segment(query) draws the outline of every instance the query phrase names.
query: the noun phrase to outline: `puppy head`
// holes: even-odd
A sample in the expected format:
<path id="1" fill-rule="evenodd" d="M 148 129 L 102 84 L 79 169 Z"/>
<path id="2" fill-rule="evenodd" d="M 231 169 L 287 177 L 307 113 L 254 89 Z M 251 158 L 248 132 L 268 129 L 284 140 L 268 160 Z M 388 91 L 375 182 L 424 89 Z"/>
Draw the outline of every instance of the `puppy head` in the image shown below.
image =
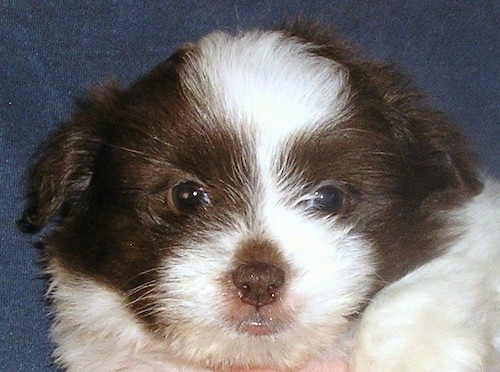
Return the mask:
<path id="1" fill-rule="evenodd" d="M 360 59 L 328 37 L 297 28 L 272 32 L 256 31 L 233 36 L 218 32 L 182 49 L 126 91 L 113 88 L 95 95 L 48 141 L 31 173 L 27 208 L 21 223 L 26 230 L 37 231 L 52 220 L 57 226 L 45 239 L 45 252 L 50 265 L 104 286 L 122 296 L 129 312 L 159 340 L 164 340 L 174 354 L 189 362 L 213 365 L 293 366 L 329 347 L 376 290 L 440 253 L 445 222 L 441 213 L 471 198 L 481 187 L 459 134 L 436 114 L 421 108 L 415 96 L 392 68 Z"/>

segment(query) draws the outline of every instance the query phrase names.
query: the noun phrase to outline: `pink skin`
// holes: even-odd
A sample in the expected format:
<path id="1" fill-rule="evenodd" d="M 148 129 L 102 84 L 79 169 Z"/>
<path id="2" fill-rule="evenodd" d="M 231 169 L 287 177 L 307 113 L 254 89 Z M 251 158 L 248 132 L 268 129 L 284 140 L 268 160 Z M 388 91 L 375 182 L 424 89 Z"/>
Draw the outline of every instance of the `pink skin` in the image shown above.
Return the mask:
<path id="1" fill-rule="evenodd" d="M 308 363 L 296 372 L 348 372 L 349 370 L 348 364 L 346 360 L 338 358 L 340 359 L 325 360 L 317 361 L 312 361 Z M 278 372 L 273 369 L 239 369 L 232 369 L 231 372 Z"/>

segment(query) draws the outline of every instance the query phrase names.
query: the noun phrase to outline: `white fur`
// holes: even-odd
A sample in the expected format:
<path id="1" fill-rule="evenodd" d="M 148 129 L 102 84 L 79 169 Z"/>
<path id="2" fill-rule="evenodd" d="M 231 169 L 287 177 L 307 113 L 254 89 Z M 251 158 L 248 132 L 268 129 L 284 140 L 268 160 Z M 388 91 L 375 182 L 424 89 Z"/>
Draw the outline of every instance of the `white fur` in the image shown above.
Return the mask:
<path id="1" fill-rule="evenodd" d="M 500 366 L 500 186 L 489 180 L 485 192 L 464 208 L 450 216 L 461 236 L 445 255 L 432 261 L 381 291 L 372 302 L 363 316 L 355 345 L 353 364 L 356 371 L 497 371 Z"/>
<path id="2" fill-rule="evenodd" d="M 52 277 L 51 287 L 47 293 L 53 303 L 53 314 L 55 318 L 52 328 L 52 336 L 57 345 L 54 355 L 55 363 L 73 372 L 90 371 L 177 371 L 181 372 L 200 371 L 205 369 L 191 367 L 177 363 L 167 344 L 155 339 L 143 328 L 126 308 L 124 300 L 113 291 L 88 279 L 77 277 L 60 268 L 59 264 L 53 262 L 48 271 Z"/>
<path id="3" fill-rule="evenodd" d="M 259 180 L 265 189 L 265 194 L 272 194 L 284 177 L 280 172 L 282 164 L 277 163 L 278 151 L 284 151 L 294 135 L 304 135 L 327 123 L 331 127 L 350 116 L 349 101 L 350 93 L 346 69 L 338 63 L 313 53 L 318 47 L 283 35 L 279 32 L 253 31 L 234 36 L 221 32 L 215 32 L 201 39 L 197 45 L 196 52 L 191 55 L 180 74 L 187 96 L 192 98 L 190 104 L 195 108 L 198 117 L 204 118 L 202 125 L 222 127 L 244 138 L 252 147 L 242 156 L 254 158 L 260 174 Z"/>
<path id="4" fill-rule="evenodd" d="M 174 371 L 197 370 L 187 365 L 224 365 L 231 361 L 238 365 L 260 364 L 291 368 L 323 353 L 341 352 L 336 335 L 349 331 L 344 316 L 364 300 L 373 273 L 370 243 L 352 234 L 351 228 L 338 224 L 335 218 L 319 218 L 306 213 L 293 190 L 304 186 L 298 174 L 285 183 L 275 154 L 287 147 L 287 139 L 327 123 L 333 125 L 349 115 L 347 77 L 341 66 L 311 53 L 314 47 L 275 33 L 255 32 L 233 37 L 219 32 L 204 38 L 189 58 L 181 77 L 187 97 L 208 128 L 218 125 L 244 138 L 252 146 L 246 149 L 256 169 L 257 189 L 249 187 L 253 216 L 235 215 L 203 227 L 210 234 L 189 236 L 175 248 L 177 256 L 167 258 L 160 269 L 161 281 L 148 293 L 159 300 L 154 310 L 168 324 L 160 335 L 153 336 L 138 323 L 115 292 L 86 278 L 75 278 L 60 268 L 58 262 L 51 262 L 52 287 L 50 293 L 55 302 L 55 320 L 53 334 L 57 344 L 56 358 L 73 371 L 155 370 Z M 353 368 L 357 371 L 467 371 L 496 366 L 499 344 L 499 214 L 498 190 L 491 189 L 451 218 L 463 235 L 448 253 L 413 272 L 382 291 L 372 302 L 361 320 L 353 348 Z M 274 242 L 291 268 L 286 292 L 280 301 L 294 324 L 278 334 L 264 337 L 254 337 L 240 333 L 225 317 L 230 294 L 221 282 L 231 268 L 231 261 L 239 244 L 251 236 L 260 236 Z M 492 343 L 498 348 L 494 354 Z"/>
<path id="5" fill-rule="evenodd" d="M 163 300 L 160 309 L 167 321 L 176 312 L 180 318 L 168 331 L 177 336 L 173 348 L 185 357 L 199 363 L 205 360 L 231 361 L 241 365 L 261 363 L 289 367 L 304 361 L 313 354 L 321 354 L 332 342 L 332 336 L 347 324 L 344 315 L 349 313 L 366 297 L 372 271 L 370 245 L 349 235 L 349 228 L 339 227 L 333 219 L 308 216 L 290 195 L 294 187 L 300 187 L 300 177 L 295 177 L 292 185 L 281 182 L 283 175 L 276 160 L 291 136 L 327 123 L 331 125 L 345 117 L 347 106 L 346 76 L 338 64 L 310 53 L 314 47 L 283 36 L 279 33 L 254 32 L 235 37 L 218 32 L 200 40 L 198 51 L 188 62 L 183 81 L 188 92 L 199 97 L 193 101 L 213 100 L 213 104 L 198 109 L 210 118 L 205 125 L 220 125 L 243 136 L 250 147 L 246 150 L 254 162 L 256 186 L 249 189 L 254 216 L 231 216 L 231 225 L 209 226 L 210 236 L 191 238 L 180 246 L 176 258 L 168 258 L 165 263 Z M 282 299 L 284 307 L 292 313 L 294 327 L 273 337 L 257 338 L 236 331 L 235 325 L 224 321 L 224 303 L 219 300 L 224 289 L 219 281 L 231 268 L 232 259 L 242 242 L 252 236 L 259 236 L 274 242 L 292 268 L 288 294 Z M 212 345 L 204 348 L 191 347 L 202 343 Z M 332 288 L 326 294 L 324 287 Z"/>
<path id="6" fill-rule="evenodd" d="M 262 133 L 261 139 L 274 142 L 266 147 L 272 148 L 280 141 L 294 133 L 307 127 L 312 129 L 328 120 L 334 122 L 348 113 L 348 94 L 347 75 L 342 66 L 329 59 L 318 56 L 312 53 L 317 47 L 285 36 L 278 32 L 254 31 L 235 36 L 219 32 L 208 35 L 197 44 L 196 53 L 192 54 L 181 74 L 185 89 L 196 97 L 195 103 L 201 117 L 207 117 L 206 125 L 226 125 L 244 132 L 256 130 Z"/>
<path id="7" fill-rule="evenodd" d="M 275 241 L 292 267 L 288 293 L 282 300 L 285 307 L 291 312 L 294 324 L 289 330 L 272 337 L 257 338 L 237 332 L 235 325 L 224 320 L 224 302 L 220 298 L 225 289 L 219 281 L 231 268 L 231 260 L 242 240 L 260 233 L 249 229 L 233 230 L 224 225 L 222 233 L 214 233 L 197 241 L 187 241 L 176 257 L 167 259 L 165 263 L 164 286 L 165 294 L 162 301 L 162 310 L 166 320 L 172 318 L 172 312 L 181 316 L 169 331 L 177 337 L 172 347 L 185 357 L 194 361 L 215 360 L 223 361 L 232 360 L 241 365 L 260 363 L 289 367 L 305 361 L 312 354 L 319 355 L 331 346 L 334 335 L 347 325 L 343 315 L 350 313 L 356 305 L 364 299 L 372 271 L 369 257 L 370 247 L 347 236 L 347 232 L 335 227 L 334 222 L 327 223 L 305 217 L 295 211 L 276 206 L 267 216 L 261 228 L 270 233 L 261 235 Z M 209 348 L 199 348 L 195 346 L 201 344 L 212 346 Z M 325 294 L 325 287 L 332 289 Z M 287 359 L 282 358 L 286 351 Z"/>
<path id="8" fill-rule="evenodd" d="M 500 219 L 500 186 L 489 181 L 485 193 L 476 198 L 472 203 L 450 217 L 461 230 L 462 238 L 450 248 L 449 253 L 429 263 L 381 291 L 373 300 L 360 321 L 352 347 L 352 371 L 496 371 L 500 363 L 500 252 L 498 248 Z M 49 294 L 54 301 L 56 321 L 53 327 L 53 336 L 58 346 L 55 355 L 71 371 L 120 371 L 201 371 L 205 369 L 192 367 L 176 362 L 175 352 L 167 342 L 153 338 L 137 322 L 125 307 L 121 298 L 114 292 L 89 280 L 73 277 L 53 263 L 50 272 L 53 278 L 52 286 Z M 197 283 L 192 281 L 179 288 L 179 297 L 196 296 Z M 213 313 L 207 297 L 203 317 L 198 310 L 191 310 L 193 318 L 204 323 Z M 213 328 L 200 328 L 204 345 L 212 336 Z M 257 346 L 241 339 L 234 347 Z M 186 279 L 181 267 L 175 275 L 180 274 L 179 283 Z M 212 261 L 213 267 L 207 267 L 205 275 L 220 264 Z M 211 263 L 201 256 L 199 265 Z M 172 304 L 178 312 L 179 304 Z M 225 247 L 230 241 L 220 243 Z"/>

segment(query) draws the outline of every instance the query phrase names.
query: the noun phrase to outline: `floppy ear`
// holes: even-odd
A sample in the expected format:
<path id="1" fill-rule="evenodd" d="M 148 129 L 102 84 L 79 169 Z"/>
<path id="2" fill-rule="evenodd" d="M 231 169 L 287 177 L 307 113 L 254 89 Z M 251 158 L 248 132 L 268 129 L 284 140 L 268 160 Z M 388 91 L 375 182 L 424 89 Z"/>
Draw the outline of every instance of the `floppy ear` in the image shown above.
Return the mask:
<path id="1" fill-rule="evenodd" d="M 390 121 L 391 135 L 404 159 L 406 168 L 405 174 L 409 176 L 406 187 L 421 200 L 426 200 L 431 203 L 440 200 L 444 202 L 459 203 L 482 192 L 483 186 L 476 168 L 476 160 L 468 145 L 467 141 L 458 128 L 439 112 L 429 108 L 424 100 L 424 96 L 413 88 L 412 82 L 391 65 L 383 65 L 376 62 L 371 62 L 363 66 L 374 72 L 370 79 L 371 86 L 377 87 L 377 92 L 385 101 L 389 109 L 384 112 L 386 120 Z"/>
<path id="2" fill-rule="evenodd" d="M 79 108 L 71 121 L 64 124 L 43 144 L 39 151 L 36 161 L 29 171 L 26 188 L 27 205 L 17 224 L 24 233 L 37 233 L 52 220 L 58 217 L 62 218 L 71 211 L 74 204 L 83 196 L 89 185 L 93 175 L 94 162 L 105 139 L 107 123 L 111 121 L 116 114 L 118 102 L 121 92 L 115 86 L 111 86 L 102 91 L 91 92 L 89 100 L 79 103 Z"/>
<path id="3" fill-rule="evenodd" d="M 431 112 L 420 118 L 421 132 L 423 136 L 421 150 L 417 152 L 413 165 L 415 173 L 415 184 L 420 185 L 423 194 L 440 196 L 458 202 L 476 195 L 482 191 L 483 186 L 475 165 L 475 160 L 468 148 L 467 142 L 459 130 L 442 118 L 439 114 Z"/>

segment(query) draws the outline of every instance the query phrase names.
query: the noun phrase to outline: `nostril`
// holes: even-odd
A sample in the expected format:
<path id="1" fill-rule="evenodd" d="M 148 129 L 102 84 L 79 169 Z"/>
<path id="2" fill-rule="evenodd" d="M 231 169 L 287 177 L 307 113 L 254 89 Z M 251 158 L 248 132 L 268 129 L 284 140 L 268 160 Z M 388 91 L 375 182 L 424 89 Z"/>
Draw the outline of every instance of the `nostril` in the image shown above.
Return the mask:
<path id="1" fill-rule="evenodd" d="M 238 295 L 242 302 L 253 305 L 258 308 L 271 303 L 275 301 L 278 295 L 279 290 L 283 285 L 285 281 L 285 274 L 283 270 L 273 265 L 256 261 L 255 263 L 240 265 L 232 274 L 232 279 L 235 286 L 238 290 Z"/>
<path id="2" fill-rule="evenodd" d="M 246 283 L 241 285 L 241 286 L 236 285 L 236 283 L 235 282 L 236 287 L 240 289 L 239 294 L 240 298 L 244 296 L 245 294 L 251 290 L 251 289 L 250 285 L 246 284 Z M 233 281 L 234 283 L 234 280 Z"/>

